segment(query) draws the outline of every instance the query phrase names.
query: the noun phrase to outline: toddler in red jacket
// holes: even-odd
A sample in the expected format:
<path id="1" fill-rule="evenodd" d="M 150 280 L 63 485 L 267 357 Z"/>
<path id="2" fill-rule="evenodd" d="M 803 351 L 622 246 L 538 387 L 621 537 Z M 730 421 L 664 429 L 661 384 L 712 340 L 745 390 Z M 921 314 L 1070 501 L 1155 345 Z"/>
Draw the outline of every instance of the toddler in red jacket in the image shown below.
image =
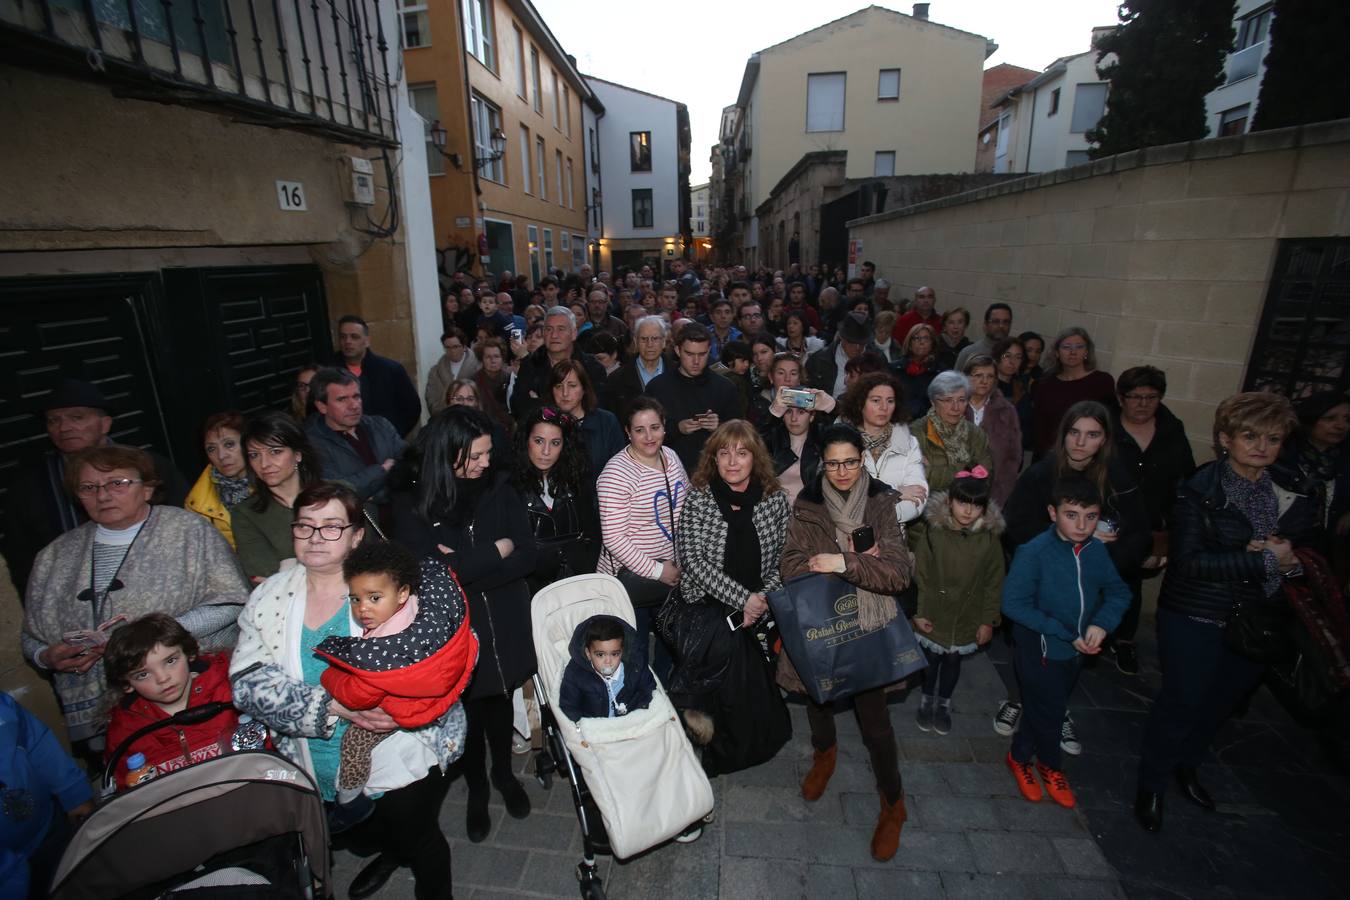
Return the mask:
<path id="1" fill-rule="evenodd" d="M 402 729 L 416 729 L 437 722 L 457 700 L 467 684 L 477 658 L 477 640 L 467 626 L 468 612 L 460 587 L 444 562 L 429 559 L 420 564 L 408 550 L 396 544 L 385 542 L 360 546 L 343 561 L 353 617 L 363 630 L 360 637 L 328 637 L 315 650 L 330 663 L 320 678 L 324 688 L 338 701 L 353 711 L 378 707 L 391 716 Z M 373 801 L 365 794 L 374 748 L 393 732 L 376 733 L 350 723 L 341 739 L 335 808 L 329 813 L 330 832 L 337 833 L 361 823 L 375 811 Z"/>
<path id="2" fill-rule="evenodd" d="M 164 613 L 152 613 L 116 629 L 110 636 L 103 659 L 107 680 L 114 690 L 124 694 L 111 711 L 107 736 L 106 754 L 111 755 L 124 740 L 139 729 L 187 709 L 213 702 L 232 703 L 227 654 L 198 654 L 198 642 L 176 619 Z M 160 775 L 229 752 L 232 734 L 238 726 L 239 714 L 231 708 L 198 724 L 155 730 L 136 740 L 123 754 L 122 759 L 141 752 Z M 119 787 L 125 786 L 123 777 L 118 778 Z"/>

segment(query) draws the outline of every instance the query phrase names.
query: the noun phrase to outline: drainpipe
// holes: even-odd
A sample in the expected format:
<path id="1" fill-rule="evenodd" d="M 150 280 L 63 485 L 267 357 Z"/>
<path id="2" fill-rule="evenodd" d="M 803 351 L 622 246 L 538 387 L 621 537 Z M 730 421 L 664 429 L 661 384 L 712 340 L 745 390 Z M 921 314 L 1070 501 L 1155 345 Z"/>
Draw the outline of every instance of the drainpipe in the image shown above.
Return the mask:
<path id="1" fill-rule="evenodd" d="M 1031 109 L 1028 118 L 1028 147 L 1026 160 L 1024 162 L 1024 173 L 1029 173 L 1029 167 L 1032 150 L 1032 140 L 1034 136 L 1034 124 L 1035 120 L 1036 98 L 1040 88 L 1034 88 L 1031 93 Z"/>
<path id="2" fill-rule="evenodd" d="M 607 112 L 601 111 L 596 117 L 596 141 L 595 148 L 597 167 L 595 174 L 596 182 L 596 196 L 603 198 L 603 161 L 601 157 L 602 142 L 600 138 L 601 134 L 601 121 Z M 597 203 L 596 208 L 598 212 L 598 234 L 595 247 L 593 269 L 596 276 L 600 273 L 601 246 L 600 242 L 604 234 L 604 212 L 602 203 Z"/>

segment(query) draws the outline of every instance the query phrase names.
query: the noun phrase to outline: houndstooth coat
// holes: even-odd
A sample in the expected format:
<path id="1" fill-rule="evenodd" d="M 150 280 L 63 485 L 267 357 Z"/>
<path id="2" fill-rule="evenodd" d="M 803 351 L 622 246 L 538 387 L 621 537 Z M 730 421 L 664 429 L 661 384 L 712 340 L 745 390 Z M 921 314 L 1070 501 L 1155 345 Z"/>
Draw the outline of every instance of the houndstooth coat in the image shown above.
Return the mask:
<path id="1" fill-rule="evenodd" d="M 684 501 L 675 538 L 680 576 L 680 593 L 687 602 L 701 602 L 705 596 L 711 596 L 729 608 L 742 609 L 751 590 L 737 582 L 725 573 L 723 563 L 729 525 L 723 517 L 711 488 L 692 488 Z M 786 538 L 789 507 L 785 493 L 779 490 L 764 496 L 752 511 L 752 519 L 759 541 L 763 593 L 767 594 L 781 587 L 780 561 Z"/>

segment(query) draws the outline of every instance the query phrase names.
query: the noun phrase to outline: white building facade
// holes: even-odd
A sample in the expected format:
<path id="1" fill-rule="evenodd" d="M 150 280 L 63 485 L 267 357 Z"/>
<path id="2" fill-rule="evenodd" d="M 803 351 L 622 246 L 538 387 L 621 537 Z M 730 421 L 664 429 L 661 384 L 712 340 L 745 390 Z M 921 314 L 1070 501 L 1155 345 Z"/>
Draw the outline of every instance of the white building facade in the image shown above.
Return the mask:
<path id="1" fill-rule="evenodd" d="M 1270 29 L 1274 16 L 1274 4 L 1269 0 L 1239 0 L 1234 19 L 1235 40 L 1233 49 L 1225 60 L 1225 83 L 1206 96 L 1208 136 L 1217 137 L 1244 134 L 1249 131 L 1256 112 L 1260 88 L 1265 72 L 1265 58 L 1270 48 Z"/>

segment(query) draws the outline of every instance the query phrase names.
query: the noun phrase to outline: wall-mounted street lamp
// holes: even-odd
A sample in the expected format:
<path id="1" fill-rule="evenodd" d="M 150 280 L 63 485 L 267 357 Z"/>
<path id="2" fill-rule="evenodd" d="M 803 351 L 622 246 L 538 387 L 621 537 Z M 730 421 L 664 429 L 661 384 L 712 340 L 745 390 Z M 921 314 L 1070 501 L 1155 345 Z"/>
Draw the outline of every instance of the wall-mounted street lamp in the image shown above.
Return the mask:
<path id="1" fill-rule="evenodd" d="M 457 153 L 446 153 L 444 149 L 448 142 L 448 133 L 438 119 L 431 124 L 430 133 L 432 144 L 439 153 L 451 161 L 457 168 L 462 167 L 463 160 L 461 155 Z M 506 134 L 498 128 L 493 130 L 490 139 L 492 150 L 487 156 L 475 159 L 475 168 L 480 169 L 499 160 L 504 156 L 506 148 Z"/>

